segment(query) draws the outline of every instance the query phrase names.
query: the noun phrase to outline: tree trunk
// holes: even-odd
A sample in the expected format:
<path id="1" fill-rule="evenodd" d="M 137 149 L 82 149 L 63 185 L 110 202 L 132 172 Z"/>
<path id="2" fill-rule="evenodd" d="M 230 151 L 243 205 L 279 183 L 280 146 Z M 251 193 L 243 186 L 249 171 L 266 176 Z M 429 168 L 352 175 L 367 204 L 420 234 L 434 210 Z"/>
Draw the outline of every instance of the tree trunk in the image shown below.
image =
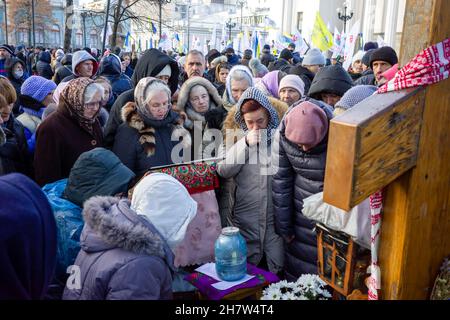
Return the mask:
<path id="1" fill-rule="evenodd" d="M 64 43 L 64 52 L 68 52 L 71 46 L 72 30 L 73 3 L 73 0 L 66 0 L 66 17 L 65 22 Z"/>
<path id="2" fill-rule="evenodd" d="M 120 13 L 121 15 L 122 4 L 123 0 L 118 0 L 117 6 L 116 7 L 114 11 L 114 17 L 112 35 L 111 44 L 111 48 L 112 48 L 116 47 L 117 41 L 117 32 L 118 32 Z"/>

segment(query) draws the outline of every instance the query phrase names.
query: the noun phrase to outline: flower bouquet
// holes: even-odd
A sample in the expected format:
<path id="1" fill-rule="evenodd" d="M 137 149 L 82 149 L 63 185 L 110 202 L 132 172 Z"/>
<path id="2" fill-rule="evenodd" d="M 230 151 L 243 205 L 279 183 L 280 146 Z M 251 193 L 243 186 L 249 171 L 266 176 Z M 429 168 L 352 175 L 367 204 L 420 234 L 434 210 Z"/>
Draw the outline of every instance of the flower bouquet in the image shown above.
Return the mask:
<path id="1" fill-rule="evenodd" d="M 331 294 L 325 288 L 326 284 L 318 275 L 304 274 L 295 282 L 288 282 L 285 280 L 272 284 L 264 290 L 261 300 L 327 300 L 331 298 Z"/>

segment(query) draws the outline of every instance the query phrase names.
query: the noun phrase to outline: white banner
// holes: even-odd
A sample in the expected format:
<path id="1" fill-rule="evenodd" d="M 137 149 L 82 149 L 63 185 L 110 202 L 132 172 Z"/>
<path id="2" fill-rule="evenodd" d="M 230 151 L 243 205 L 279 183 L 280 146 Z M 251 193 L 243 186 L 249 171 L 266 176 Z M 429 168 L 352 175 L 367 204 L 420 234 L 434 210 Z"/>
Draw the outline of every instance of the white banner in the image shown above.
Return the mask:
<path id="1" fill-rule="evenodd" d="M 343 68 L 347 71 L 349 68 L 351 64 L 355 49 L 355 46 L 358 35 L 360 32 L 360 20 L 358 20 L 352 27 L 352 28 L 348 34 L 345 43 L 344 57 L 345 61 L 343 65 Z"/>

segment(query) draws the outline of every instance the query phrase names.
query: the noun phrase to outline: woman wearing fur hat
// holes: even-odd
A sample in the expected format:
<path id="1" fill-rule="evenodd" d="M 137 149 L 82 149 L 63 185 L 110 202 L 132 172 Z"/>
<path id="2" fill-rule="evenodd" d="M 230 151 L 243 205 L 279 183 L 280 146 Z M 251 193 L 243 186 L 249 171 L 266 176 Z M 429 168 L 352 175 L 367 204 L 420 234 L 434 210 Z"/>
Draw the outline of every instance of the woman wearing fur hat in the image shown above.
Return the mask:
<path id="1" fill-rule="evenodd" d="M 98 117 L 104 92 L 103 87 L 88 78 L 81 77 L 70 81 L 63 90 L 59 99 L 59 105 L 57 111 L 53 112 L 46 120 L 41 123 L 36 132 L 36 145 L 34 161 L 35 169 L 35 177 L 37 182 L 42 185 L 68 177 L 71 169 L 75 162 L 82 153 L 101 146 L 103 142 L 103 135 L 100 123 Z"/>
<path id="2" fill-rule="evenodd" d="M 174 272 L 174 249 L 184 239 L 188 225 L 196 215 L 197 203 L 192 199 L 184 186 L 176 179 L 166 174 L 156 173 L 147 176 L 135 187 L 131 201 L 112 197 L 94 197 L 85 202 L 83 213 L 85 223 L 81 236 L 81 249 L 74 264 L 80 267 L 81 287 L 67 285 L 62 299 L 70 300 L 172 300 L 172 276 Z"/>
<path id="3" fill-rule="evenodd" d="M 278 115 L 266 96 L 256 88 L 249 88 L 244 93 L 236 106 L 235 120 L 243 131 L 245 136 L 241 139 L 226 152 L 226 158 L 218 164 L 217 171 L 220 176 L 227 179 L 232 179 L 236 187 L 233 197 L 233 205 L 229 210 L 226 214 L 227 224 L 239 227 L 247 243 L 249 262 L 256 265 L 262 265 L 274 273 L 282 271 L 284 258 L 282 238 L 275 233 L 272 199 L 272 176 L 270 172 L 271 166 L 270 162 L 271 138 L 279 124 Z M 252 164 L 249 159 L 253 157 L 252 153 L 259 155 L 258 163 Z"/>
<path id="4" fill-rule="evenodd" d="M 140 79 L 134 91 L 135 102 L 128 102 L 122 109 L 122 117 L 123 123 L 119 126 L 114 140 L 113 151 L 125 165 L 131 169 L 137 176 L 138 180 L 146 171 L 153 167 L 171 164 L 175 161 L 172 157 L 172 149 L 180 143 L 178 138 L 182 138 L 181 145 L 182 149 L 190 148 L 191 144 L 191 138 L 189 132 L 181 126 L 183 122 L 179 114 L 172 110 L 171 99 L 171 92 L 166 83 L 161 80 L 150 77 Z"/>
<path id="5" fill-rule="evenodd" d="M 215 87 L 206 79 L 199 77 L 193 77 L 184 82 L 179 94 L 176 111 L 180 113 L 184 119 L 184 127 L 189 130 L 192 139 L 193 139 L 191 159 L 208 158 L 215 155 L 203 156 L 203 152 L 208 144 L 210 144 L 210 140 L 204 140 L 202 144 L 193 138 L 197 136 L 194 131 L 198 129 L 202 137 L 205 131 L 209 129 L 216 129 L 221 130 L 223 121 L 227 113 L 222 106 L 222 101 Z"/>
<path id="6" fill-rule="evenodd" d="M 316 100 L 300 101 L 291 108 L 283 120 L 275 136 L 272 151 L 272 164 L 276 170 L 273 177 L 272 192 L 276 230 L 279 235 L 283 237 L 285 246 L 285 275 L 288 281 L 294 281 L 303 274 L 317 274 L 317 242 L 313 223 L 302 215 L 302 211 L 304 199 L 323 190 L 323 185 L 325 170 L 329 122 L 333 115 L 330 107 Z"/>

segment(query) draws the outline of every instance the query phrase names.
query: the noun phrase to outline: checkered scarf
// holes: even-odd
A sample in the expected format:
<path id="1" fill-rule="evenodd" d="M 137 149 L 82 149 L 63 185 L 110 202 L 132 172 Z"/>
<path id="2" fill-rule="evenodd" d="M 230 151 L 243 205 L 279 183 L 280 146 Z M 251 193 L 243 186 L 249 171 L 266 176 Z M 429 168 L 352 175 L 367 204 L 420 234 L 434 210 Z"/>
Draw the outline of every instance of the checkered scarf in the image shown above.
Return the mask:
<path id="1" fill-rule="evenodd" d="M 415 57 L 397 73 L 393 79 L 378 89 L 378 93 L 383 93 L 421 86 L 425 86 L 437 83 L 446 79 L 449 78 L 450 68 L 450 37 L 445 40 L 435 45 L 429 47 L 424 50 Z"/>

